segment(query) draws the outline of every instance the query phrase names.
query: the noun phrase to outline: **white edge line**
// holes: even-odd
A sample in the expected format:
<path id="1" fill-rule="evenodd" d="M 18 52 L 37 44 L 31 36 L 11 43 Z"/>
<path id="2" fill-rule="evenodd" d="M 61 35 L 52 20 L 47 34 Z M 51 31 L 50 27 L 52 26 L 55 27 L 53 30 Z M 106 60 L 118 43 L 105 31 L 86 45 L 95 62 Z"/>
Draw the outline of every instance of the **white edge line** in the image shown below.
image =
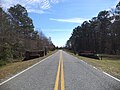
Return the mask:
<path id="1" fill-rule="evenodd" d="M 103 71 L 102 71 L 104 74 L 120 82 L 120 79 L 117 78 Z M 94 68 L 94 69 L 99 70 L 99 69 L 93 66 L 92 65 L 85 62 L 87 64 Z M 82 61 L 84 62 L 83 59 Z M 100 71 L 101 71 L 101 70 L 100 69 Z"/>
<path id="2" fill-rule="evenodd" d="M 108 76 L 120 82 L 120 79 L 117 78 L 103 71 L 101 72 Z M 95 67 L 90 64 L 89 64 L 82 60 L 84 62 L 92 67 L 97 70 L 99 70 L 99 69 Z M 100 71 L 101 71 L 101 70 L 100 69 Z"/>
<path id="3" fill-rule="evenodd" d="M 118 81 L 119 83 L 120 81 L 120 79 L 117 78 L 103 71 L 102 71 L 104 74 Z M 87 64 L 93 67 L 94 69 L 99 70 L 99 69 L 95 67 L 90 64 L 87 63 L 81 59 L 78 58 L 72 55 L 70 56 L 72 56 L 77 59 L 78 59 Z M 68 54 L 68 53 L 67 52 L 67 54 Z M 69 53 L 69 55 L 70 55 L 70 54 Z"/>
<path id="4" fill-rule="evenodd" d="M 120 82 L 120 79 L 117 78 L 103 71 L 103 73 L 112 78 Z"/>
<path id="5" fill-rule="evenodd" d="M 51 55 L 42 60 L 35 64 L 22 71 L 17 74 L 6 80 L 1 83 L 0 82 L 0 86 L 9 81 L 23 73 L 28 70 L 32 68 L 40 63 L 53 56 L 55 53 Z"/>

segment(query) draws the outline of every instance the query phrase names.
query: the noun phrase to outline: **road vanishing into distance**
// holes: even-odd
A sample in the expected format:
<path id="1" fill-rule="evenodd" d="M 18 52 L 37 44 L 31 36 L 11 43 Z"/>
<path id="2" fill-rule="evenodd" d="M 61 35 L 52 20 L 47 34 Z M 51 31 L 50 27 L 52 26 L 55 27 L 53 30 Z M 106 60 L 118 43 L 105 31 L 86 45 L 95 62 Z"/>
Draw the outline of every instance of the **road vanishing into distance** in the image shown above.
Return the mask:
<path id="1" fill-rule="evenodd" d="M 0 90 L 120 90 L 120 81 L 117 80 L 105 74 L 101 71 L 92 67 L 92 66 L 76 58 L 61 50 L 60 50 L 54 54 L 43 60 L 31 67 L 23 71 L 4 82 L 0 84 Z"/>

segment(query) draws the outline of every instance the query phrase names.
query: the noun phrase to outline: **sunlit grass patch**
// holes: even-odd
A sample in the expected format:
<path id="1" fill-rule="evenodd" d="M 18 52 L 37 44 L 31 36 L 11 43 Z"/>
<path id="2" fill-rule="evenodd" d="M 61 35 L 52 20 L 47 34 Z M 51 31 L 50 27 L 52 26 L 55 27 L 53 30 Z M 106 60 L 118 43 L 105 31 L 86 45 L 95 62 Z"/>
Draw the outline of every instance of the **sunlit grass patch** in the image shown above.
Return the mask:
<path id="1" fill-rule="evenodd" d="M 75 56 L 84 61 L 87 62 L 87 63 L 92 65 L 99 69 L 104 71 L 120 79 L 120 59 L 116 58 L 118 59 L 113 59 L 116 57 L 110 58 L 111 57 L 107 58 L 104 58 L 103 56 L 102 60 L 93 59 L 85 57 L 79 56 L 80 55 L 75 55 L 72 53 L 70 53 L 70 54 Z"/>

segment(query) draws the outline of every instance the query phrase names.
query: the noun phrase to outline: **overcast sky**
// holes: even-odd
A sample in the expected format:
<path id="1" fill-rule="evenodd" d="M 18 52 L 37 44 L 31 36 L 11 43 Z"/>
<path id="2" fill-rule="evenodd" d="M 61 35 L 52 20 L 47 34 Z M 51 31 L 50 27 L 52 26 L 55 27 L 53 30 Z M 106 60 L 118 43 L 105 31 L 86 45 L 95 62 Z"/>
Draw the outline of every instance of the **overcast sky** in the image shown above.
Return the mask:
<path id="1" fill-rule="evenodd" d="M 26 8 L 29 14 L 29 15 L 32 19 L 36 30 L 42 31 L 47 37 L 51 37 L 51 38 L 53 42 L 56 46 L 64 46 L 66 42 L 69 38 L 71 35 L 72 31 L 76 26 L 80 25 L 83 21 L 88 20 L 95 16 L 97 16 L 98 13 L 103 10 L 107 10 L 115 7 L 115 6 L 120 0 L 0 0 L 0 3 L 1 5 L 4 9 L 5 10 L 10 7 L 17 4 L 20 4 Z"/>

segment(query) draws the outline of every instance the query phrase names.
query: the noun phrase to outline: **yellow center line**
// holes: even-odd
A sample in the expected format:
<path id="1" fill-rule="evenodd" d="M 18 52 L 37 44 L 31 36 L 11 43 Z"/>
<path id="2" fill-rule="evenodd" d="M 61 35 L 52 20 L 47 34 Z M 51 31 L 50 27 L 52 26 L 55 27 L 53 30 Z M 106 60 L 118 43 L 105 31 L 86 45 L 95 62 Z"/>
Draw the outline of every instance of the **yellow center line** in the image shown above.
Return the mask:
<path id="1" fill-rule="evenodd" d="M 65 90 L 65 87 L 64 84 L 65 86 L 64 81 L 64 70 L 63 59 L 62 52 L 61 54 L 61 90 Z"/>
<path id="2" fill-rule="evenodd" d="M 54 90 L 58 90 L 59 79 L 60 71 L 60 59 L 59 62 L 57 73 L 56 78 L 54 89 Z"/>
<path id="3" fill-rule="evenodd" d="M 61 70 L 61 88 L 60 86 L 61 90 L 65 90 L 64 77 L 64 70 L 63 61 L 62 50 L 60 53 L 60 57 L 58 67 L 56 78 L 55 85 L 54 86 L 54 90 L 59 90 L 59 84 L 60 72 L 60 68 Z"/>

